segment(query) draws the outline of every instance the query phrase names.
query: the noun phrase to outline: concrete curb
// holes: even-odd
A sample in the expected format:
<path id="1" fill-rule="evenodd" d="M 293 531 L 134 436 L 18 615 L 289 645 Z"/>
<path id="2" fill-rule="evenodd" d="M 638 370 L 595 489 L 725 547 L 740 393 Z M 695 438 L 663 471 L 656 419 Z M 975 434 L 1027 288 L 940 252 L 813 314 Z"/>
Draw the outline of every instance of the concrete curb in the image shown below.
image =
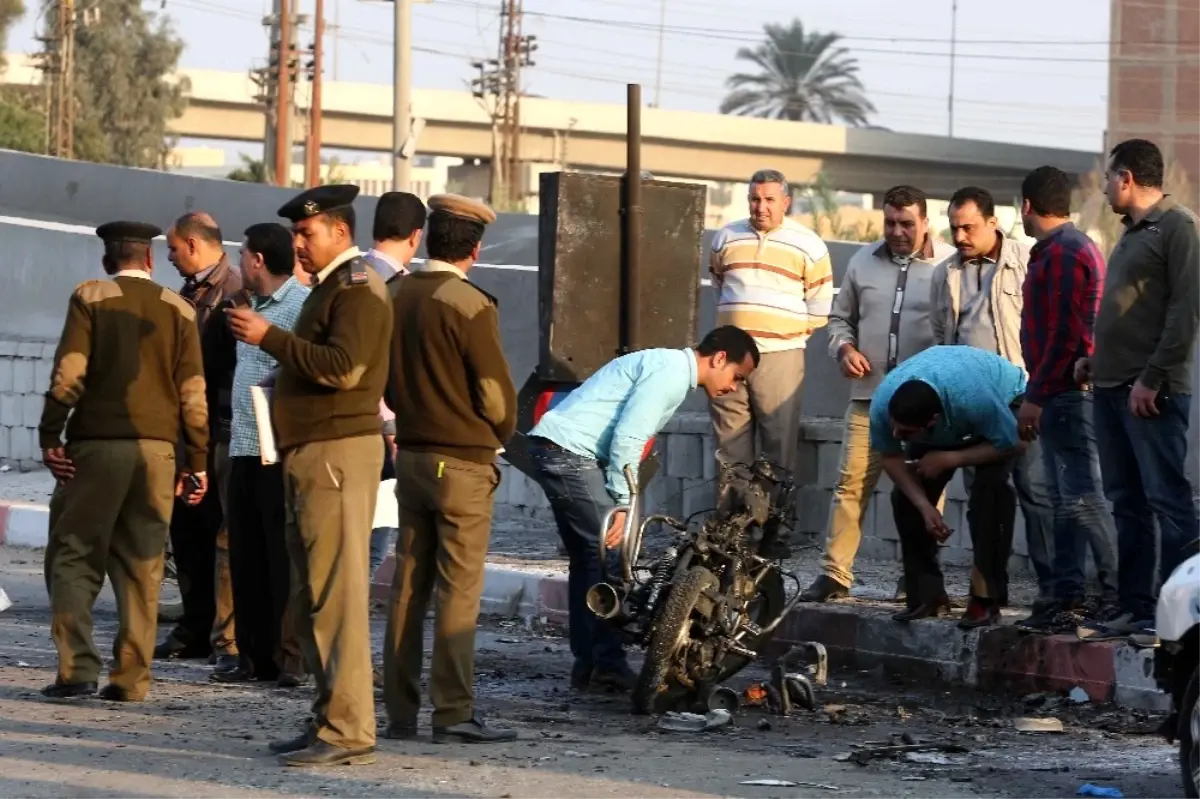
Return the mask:
<path id="1" fill-rule="evenodd" d="M 1011 625 L 965 632 L 949 619 L 925 620 L 905 625 L 890 620 L 895 609 L 878 605 L 833 603 L 825 605 L 800 605 L 779 627 L 772 648 L 780 651 L 800 641 L 819 641 L 825 645 L 832 665 L 868 669 L 881 667 L 889 672 L 1020 696 L 1042 691 L 1068 691 L 1078 685 L 1094 703 L 1112 702 L 1122 707 L 1164 712 L 1169 710 L 1169 698 L 1157 690 L 1151 675 L 1153 650 L 1138 650 L 1123 642 L 1084 642 L 1073 636 L 1023 636 Z M 564 622 L 567 617 L 567 582 L 564 574 L 523 572 L 500 564 L 488 564 L 481 608 L 486 612 Z M 378 572 L 372 591 L 374 597 L 385 600 L 389 592 L 394 562 L 390 555 Z"/>
<path id="2" fill-rule="evenodd" d="M 1072 636 L 1024 636 L 1011 626 L 964 632 L 948 620 L 925 620 L 902 626 L 890 620 L 891 609 L 872 604 L 802 605 L 789 615 L 777 632 L 773 647 L 779 650 L 799 641 L 819 641 L 826 646 L 832 665 L 866 669 L 879 668 L 920 678 L 1020 695 L 1041 691 L 1066 691 L 1078 685 L 1096 702 L 1111 702 L 1123 707 L 1160 711 L 1168 710 L 1169 698 L 1157 690 L 1152 677 L 1153 650 L 1139 650 L 1121 642 L 1083 642 Z M 490 562 L 486 569 L 481 609 L 487 613 L 565 623 L 567 619 L 567 584 L 565 575 L 548 570 L 530 571 Z M 0 503 L 0 545 L 39 548 L 47 546 L 49 507 L 27 503 Z M 394 556 L 390 555 L 379 570 L 371 590 L 375 599 L 387 599 L 394 569 Z"/>

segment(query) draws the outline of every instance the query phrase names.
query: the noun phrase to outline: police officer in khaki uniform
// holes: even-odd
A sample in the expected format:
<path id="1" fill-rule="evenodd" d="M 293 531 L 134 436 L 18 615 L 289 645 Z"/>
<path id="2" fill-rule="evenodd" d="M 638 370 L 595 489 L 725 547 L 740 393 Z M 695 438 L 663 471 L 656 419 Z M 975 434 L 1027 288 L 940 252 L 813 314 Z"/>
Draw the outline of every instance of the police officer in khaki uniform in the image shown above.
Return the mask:
<path id="1" fill-rule="evenodd" d="M 52 612 L 52 635 L 59 659 L 57 681 L 42 691 L 48 698 L 65 699 L 95 694 L 102 662 L 92 640 L 92 607 L 108 573 L 117 602 L 119 621 L 109 682 L 99 696 L 112 701 L 141 701 L 148 691 L 165 544 L 176 495 L 196 505 L 207 491 L 206 459 L 209 433 L 200 343 L 192 307 L 175 293 L 153 282 L 151 241 L 161 230 L 141 222 L 112 222 L 95 231 L 104 243 L 103 268 L 113 279 L 86 281 L 72 293 L 39 428 L 43 459 L 58 481 L 51 501 L 46 573 Z M 182 418 L 185 462 L 176 465 L 176 447 Z"/>
<path id="2" fill-rule="evenodd" d="M 283 456 L 288 548 L 295 582 L 292 607 L 307 665 L 316 682 L 311 724 L 299 737 L 270 745 L 290 767 L 373 763 L 376 736 L 369 631 L 368 548 L 383 456 L 380 440 L 379 406 L 387 377 L 393 313 L 383 279 L 366 264 L 354 242 L 356 186 L 334 185 L 311 188 L 283 206 L 278 215 L 291 220 L 297 256 L 316 282 L 290 333 L 247 308 L 225 310 L 237 339 L 260 347 L 280 363 L 271 402 L 277 447 Z"/>
<path id="3" fill-rule="evenodd" d="M 433 740 L 479 743 L 512 740 L 516 731 L 487 726 L 476 713 L 473 687 L 475 638 L 491 523 L 493 496 L 500 480 L 495 455 L 515 431 L 516 393 L 500 341 L 496 299 L 466 280 L 466 273 L 478 259 L 484 230 L 497 216 L 486 205 L 454 194 L 431 197 L 426 240 L 429 261 L 394 285 L 393 314 L 396 322 L 387 401 L 396 413 L 396 470 L 400 528 L 384 652 L 385 698 L 389 720 L 386 737 L 407 738 L 415 735 L 420 699 L 424 620 L 431 595 L 437 595 L 430 692 L 433 705 Z"/>

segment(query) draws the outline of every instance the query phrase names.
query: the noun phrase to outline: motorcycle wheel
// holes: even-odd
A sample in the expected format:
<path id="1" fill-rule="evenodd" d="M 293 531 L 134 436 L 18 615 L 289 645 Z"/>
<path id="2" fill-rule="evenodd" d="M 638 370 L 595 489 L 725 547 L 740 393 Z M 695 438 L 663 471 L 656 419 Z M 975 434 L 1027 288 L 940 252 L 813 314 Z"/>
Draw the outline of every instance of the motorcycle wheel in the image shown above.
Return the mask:
<path id="1" fill-rule="evenodd" d="M 671 585 L 660 616 L 655 625 L 637 681 L 632 692 L 633 713 L 641 715 L 664 711 L 674 688 L 683 688 L 674 681 L 672 673 L 676 654 L 687 641 L 691 628 L 693 612 L 703 592 L 718 585 L 716 577 L 706 569 L 697 567 L 685 572 L 678 581 Z"/>
<path id="2" fill-rule="evenodd" d="M 753 621 L 760 626 L 767 624 L 780 614 L 785 606 L 786 600 L 782 575 L 777 570 L 772 572 L 759 583 L 757 597 L 757 604 L 753 610 Z M 742 656 L 728 654 L 722 661 L 717 683 L 722 684 L 750 664 L 750 659 Z M 761 652 L 761 648 L 767 646 L 774 633 L 746 640 L 746 647 L 756 652 Z"/>

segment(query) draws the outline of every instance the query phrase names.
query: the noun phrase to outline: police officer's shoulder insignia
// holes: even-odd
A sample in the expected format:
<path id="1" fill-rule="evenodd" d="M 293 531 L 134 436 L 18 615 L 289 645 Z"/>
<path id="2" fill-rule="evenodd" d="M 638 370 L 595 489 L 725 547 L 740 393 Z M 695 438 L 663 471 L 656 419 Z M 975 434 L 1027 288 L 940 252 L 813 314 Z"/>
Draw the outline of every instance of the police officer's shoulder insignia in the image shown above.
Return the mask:
<path id="1" fill-rule="evenodd" d="M 83 282 L 77 286 L 74 293 L 86 304 L 91 305 L 109 299 L 122 296 L 123 292 L 120 285 L 116 282 L 111 280 L 96 279 Z"/>
<path id="2" fill-rule="evenodd" d="M 349 268 L 347 274 L 347 285 L 355 286 L 360 285 L 365 285 L 369 283 L 369 277 L 368 272 L 370 268 L 365 258 L 360 256 L 356 256 L 348 262 Z"/>
<path id="3" fill-rule="evenodd" d="M 163 301 L 172 306 L 188 321 L 194 321 L 196 316 L 195 308 L 185 299 L 173 291 L 167 288 L 163 288 L 160 297 Z"/>
<path id="4" fill-rule="evenodd" d="M 496 307 L 496 301 L 494 297 L 476 285 L 466 280 L 456 279 L 451 279 L 446 281 L 433 294 L 434 299 L 444 303 L 468 318 L 473 318 L 489 307 Z"/>

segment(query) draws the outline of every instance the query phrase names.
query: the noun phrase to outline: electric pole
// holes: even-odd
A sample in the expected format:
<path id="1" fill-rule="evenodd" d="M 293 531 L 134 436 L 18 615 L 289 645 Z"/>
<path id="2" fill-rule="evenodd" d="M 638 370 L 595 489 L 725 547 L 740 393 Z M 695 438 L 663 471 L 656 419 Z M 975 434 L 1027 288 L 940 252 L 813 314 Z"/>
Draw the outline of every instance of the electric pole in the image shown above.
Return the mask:
<path id="1" fill-rule="evenodd" d="M 294 57 L 292 0 L 277 0 L 277 10 L 279 30 L 278 41 L 278 54 L 275 71 L 276 101 L 274 167 L 274 177 L 276 185 L 287 187 L 290 183 L 293 137 L 291 127 L 293 112 L 293 81 Z"/>
<path id="2" fill-rule="evenodd" d="M 310 100 L 308 141 L 307 141 L 305 178 L 306 188 L 321 184 L 322 110 L 323 71 L 323 41 L 325 29 L 324 14 L 324 0 L 315 0 L 314 17 L 314 35 L 311 51 L 312 60 L 308 64 L 311 91 Z"/>
<path id="3" fill-rule="evenodd" d="M 408 191 L 411 183 L 410 139 L 411 135 L 412 40 L 412 0 L 394 0 L 394 76 L 393 117 L 393 191 Z"/>
<path id="4" fill-rule="evenodd" d="M 523 17 L 522 0 L 505 0 L 501 12 L 500 70 L 501 74 L 498 112 L 500 119 L 501 205 L 507 208 L 524 201 L 525 194 L 521 172 L 520 129 L 521 68 L 525 66 L 533 66 L 532 54 L 537 48 L 536 37 L 521 35 Z"/>
<path id="5" fill-rule="evenodd" d="M 954 138 L 954 105 L 955 83 L 956 48 L 957 16 L 957 10 L 958 4 L 957 0 L 951 0 L 951 21 L 952 25 L 950 43 L 950 60 L 948 106 L 948 138 Z"/>
<path id="6" fill-rule="evenodd" d="M 74 134 L 76 111 L 74 92 L 75 50 L 77 15 L 76 0 L 46 0 L 43 7 L 43 34 L 39 38 L 44 48 L 39 57 L 46 94 L 46 124 L 45 147 L 48 155 L 68 159 L 74 157 Z"/>

